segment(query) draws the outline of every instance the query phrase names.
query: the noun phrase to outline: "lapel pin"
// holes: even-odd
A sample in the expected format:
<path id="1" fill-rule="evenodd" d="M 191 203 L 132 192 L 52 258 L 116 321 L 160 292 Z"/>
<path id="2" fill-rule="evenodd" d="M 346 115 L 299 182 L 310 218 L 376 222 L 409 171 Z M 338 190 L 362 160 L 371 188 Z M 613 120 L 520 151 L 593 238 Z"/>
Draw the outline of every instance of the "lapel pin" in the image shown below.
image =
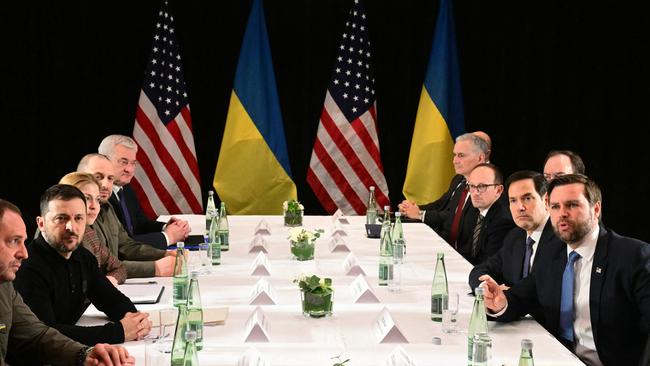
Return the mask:
<path id="1" fill-rule="evenodd" d="M 601 274 L 602 272 L 602 271 L 601 267 L 596 267 L 596 273 Z"/>

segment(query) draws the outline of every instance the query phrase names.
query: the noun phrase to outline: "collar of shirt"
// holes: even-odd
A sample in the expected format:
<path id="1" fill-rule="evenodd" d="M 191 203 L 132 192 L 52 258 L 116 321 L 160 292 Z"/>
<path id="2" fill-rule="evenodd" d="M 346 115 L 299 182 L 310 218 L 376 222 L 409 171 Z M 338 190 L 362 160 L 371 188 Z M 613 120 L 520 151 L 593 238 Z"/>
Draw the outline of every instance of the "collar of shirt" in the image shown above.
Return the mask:
<path id="1" fill-rule="evenodd" d="M 488 207 L 484 209 L 479 209 L 479 214 L 483 216 L 484 218 L 486 217 L 489 210 L 496 201 Z M 469 193 L 468 196 L 469 198 Z"/>
<path id="2" fill-rule="evenodd" d="M 546 225 L 549 219 L 549 215 L 547 215 L 544 221 L 529 235 L 528 236 L 532 238 L 535 242 L 534 247 L 538 244 L 541 238 L 541 236 Z"/>
<path id="3" fill-rule="evenodd" d="M 124 187 L 120 186 L 114 184 L 113 187 L 113 192 L 118 201 L 120 201 L 119 193 L 123 188 Z"/>
<path id="4" fill-rule="evenodd" d="M 597 241 L 599 233 L 599 228 L 597 223 L 594 228 L 580 241 L 576 243 L 576 247 L 575 251 L 580 254 L 582 263 L 588 262 L 592 262 L 593 257 L 595 252 Z M 567 258 L 569 253 L 574 250 L 571 246 L 567 245 Z"/>

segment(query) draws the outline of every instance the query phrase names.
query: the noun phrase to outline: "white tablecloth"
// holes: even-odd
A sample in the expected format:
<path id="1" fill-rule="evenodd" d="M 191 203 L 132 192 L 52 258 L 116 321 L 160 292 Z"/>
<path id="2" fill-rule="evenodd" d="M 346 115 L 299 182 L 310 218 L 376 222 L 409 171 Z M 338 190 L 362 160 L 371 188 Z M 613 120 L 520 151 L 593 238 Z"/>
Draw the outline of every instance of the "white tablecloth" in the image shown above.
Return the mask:
<path id="1" fill-rule="evenodd" d="M 326 232 L 316 242 L 315 261 L 299 262 L 291 259 L 287 237 L 288 233 L 281 216 L 230 216 L 230 251 L 222 253 L 222 265 L 214 267 L 211 275 L 200 276 L 200 288 L 204 307 L 229 306 L 229 316 L 224 326 L 204 327 L 204 348 L 200 353 L 200 364 L 205 365 L 235 365 L 249 347 L 256 348 L 271 365 L 333 365 L 332 357 L 350 358 L 348 365 L 382 365 L 398 344 L 379 344 L 372 331 L 372 324 L 384 307 L 388 309 L 409 343 L 399 345 L 408 353 L 416 365 L 467 365 L 467 328 L 473 302 L 466 279 L 472 266 L 424 224 L 404 223 L 404 231 L 407 244 L 401 292 L 395 293 L 377 285 L 379 239 L 367 239 L 364 234 L 365 217 L 347 217 L 350 223 L 342 225 L 347 234 L 343 239 L 354 254 L 367 274 L 366 279 L 381 302 L 377 304 L 355 304 L 348 287 L 355 277 L 345 275 L 343 264 L 347 252 L 330 252 L 329 247 L 333 225 L 331 217 L 305 216 L 304 227 L 311 229 L 322 228 Z M 532 319 L 505 324 L 489 322 L 492 341 L 493 365 L 517 365 L 521 338 L 533 340 L 536 365 L 582 365 L 580 361 Z M 256 307 L 249 304 L 250 291 L 260 277 L 251 275 L 251 265 L 257 253 L 248 253 L 255 226 L 263 219 L 269 223 L 272 235 L 264 237 L 268 241 L 269 281 L 276 295 L 276 304 L 261 306 L 269 321 L 268 333 L 270 343 L 245 343 L 245 323 Z M 447 335 L 441 331 L 441 324 L 430 320 L 430 292 L 437 252 L 444 252 L 449 288 L 461 294 L 458 318 L 460 333 Z M 298 286 L 291 281 L 301 273 L 332 277 L 335 293 L 333 316 L 319 319 L 305 318 L 301 312 Z M 142 311 L 171 307 L 171 278 L 157 278 L 158 282 L 168 285 L 159 304 L 137 306 Z M 139 360 L 143 360 L 143 342 L 126 342 L 126 346 Z M 91 324 L 99 319 L 96 310 L 91 307 L 79 324 Z M 200 230 L 202 217 L 194 217 L 196 230 Z M 432 345 L 432 337 L 441 337 L 442 345 Z"/>

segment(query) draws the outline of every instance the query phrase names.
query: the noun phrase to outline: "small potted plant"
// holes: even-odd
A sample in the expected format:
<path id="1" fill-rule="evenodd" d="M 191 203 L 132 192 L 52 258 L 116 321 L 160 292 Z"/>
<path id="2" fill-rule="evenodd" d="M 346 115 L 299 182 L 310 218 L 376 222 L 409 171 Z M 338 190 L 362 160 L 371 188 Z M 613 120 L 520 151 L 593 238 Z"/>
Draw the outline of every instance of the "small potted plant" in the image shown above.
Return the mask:
<path id="1" fill-rule="evenodd" d="M 291 252 L 296 259 L 300 261 L 312 260 L 314 257 L 314 253 L 315 241 L 323 231 L 321 228 L 314 231 L 307 230 L 303 228 L 292 228 L 289 232 L 289 236 Z"/>
<path id="2" fill-rule="evenodd" d="M 332 297 L 334 290 L 332 284 L 331 278 L 320 278 L 316 275 L 306 276 L 308 275 L 303 275 L 298 278 L 294 279 L 294 283 L 298 283 L 301 291 L 302 311 L 305 316 L 313 317 L 317 318 L 332 315 L 333 303 Z"/>
<path id="3" fill-rule="evenodd" d="M 288 201 L 284 201 L 283 205 L 284 219 L 284 225 L 290 227 L 302 226 L 303 216 L 304 210 L 304 206 L 297 201 L 292 199 Z"/>

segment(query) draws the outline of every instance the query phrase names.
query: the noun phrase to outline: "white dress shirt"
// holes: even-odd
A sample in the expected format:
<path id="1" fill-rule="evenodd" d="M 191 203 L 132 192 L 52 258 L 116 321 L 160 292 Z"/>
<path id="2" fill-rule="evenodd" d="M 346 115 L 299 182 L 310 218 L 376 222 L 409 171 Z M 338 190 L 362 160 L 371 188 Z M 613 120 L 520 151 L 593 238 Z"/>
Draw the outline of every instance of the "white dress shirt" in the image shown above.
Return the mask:
<path id="1" fill-rule="evenodd" d="M 575 275 L 574 280 L 574 330 L 576 345 L 576 353 L 583 361 L 589 365 L 594 365 L 603 366 L 599 358 L 596 349 L 591 322 L 589 300 L 591 277 L 593 262 L 599 231 L 598 225 L 595 225 L 594 229 L 585 236 L 582 241 L 576 244 L 577 246 L 575 250 L 581 257 L 574 264 L 574 271 Z M 572 251 L 571 247 L 567 246 L 567 256 Z"/>
<path id="2" fill-rule="evenodd" d="M 550 216 L 548 214 L 546 218 L 537 228 L 537 229 L 532 232 L 528 237 L 531 237 L 534 241 L 534 243 L 532 247 L 532 251 L 530 259 L 529 268 L 532 269 L 533 264 L 536 253 L 538 246 L 539 241 L 540 241 L 543 230 L 547 223 Z"/>

